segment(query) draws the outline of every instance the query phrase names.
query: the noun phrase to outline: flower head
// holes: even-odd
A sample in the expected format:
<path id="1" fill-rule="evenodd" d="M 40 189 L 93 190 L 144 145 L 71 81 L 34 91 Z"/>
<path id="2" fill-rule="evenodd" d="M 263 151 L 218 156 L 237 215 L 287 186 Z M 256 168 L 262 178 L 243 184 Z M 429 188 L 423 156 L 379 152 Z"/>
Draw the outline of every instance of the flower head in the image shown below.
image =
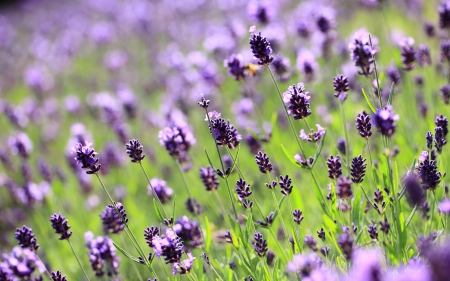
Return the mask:
<path id="1" fill-rule="evenodd" d="M 259 60 L 257 64 L 264 65 L 269 65 L 273 60 L 272 53 L 272 49 L 269 42 L 266 37 L 262 36 L 260 31 L 257 35 L 256 33 L 256 29 L 253 25 L 250 29 L 251 35 L 249 41 L 252 52 L 255 58 Z"/>
<path id="2" fill-rule="evenodd" d="M 75 160 L 76 160 L 78 164 L 80 164 L 82 169 L 85 169 L 87 174 L 97 174 L 101 167 L 101 164 L 98 164 L 99 159 L 96 158 L 97 153 L 95 151 L 91 146 L 92 144 L 88 142 L 86 142 L 84 146 L 80 143 L 76 143 L 72 150 L 75 155 Z"/>
<path id="3" fill-rule="evenodd" d="M 309 92 L 305 91 L 303 83 L 298 83 L 297 85 L 293 85 L 289 87 L 287 91 L 283 93 L 283 100 L 286 105 L 288 110 L 288 114 L 293 116 L 295 120 L 300 120 L 307 117 L 311 114 L 310 105 L 310 99 Z"/>
<path id="4" fill-rule="evenodd" d="M 399 118 L 399 116 L 393 112 L 392 106 L 389 105 L 382 109 L 377 109 L 377 111 L 376 112 L 372 114 L 372 121 L 373 125 L 377 128 L 382 135 L 389 137 L 393 135 L 395 131 L 397 125 L 395 123 Z"/>

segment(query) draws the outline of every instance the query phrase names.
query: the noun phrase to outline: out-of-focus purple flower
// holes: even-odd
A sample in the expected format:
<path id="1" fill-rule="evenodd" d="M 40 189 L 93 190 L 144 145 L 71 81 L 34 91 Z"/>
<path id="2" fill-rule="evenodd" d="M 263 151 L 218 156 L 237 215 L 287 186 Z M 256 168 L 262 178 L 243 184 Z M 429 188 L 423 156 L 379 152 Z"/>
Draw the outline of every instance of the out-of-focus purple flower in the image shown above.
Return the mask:
<path id="1" fill-rule="evenodd" d="M 195 259 L 191 253 L 187 253 L 187 256 L 188 258 L 184 260 L 180 263 L 180 262 L 175 263 L 173 267 L 173 275 L 181 274 L 185 274 L 189 272 L 190 272 L 191 269 L 193 264 L 193 260 Z"/>
<path id="2" fill-rule="evenodd" d="M 35 253 L 31 250 L 27 248 L 23 249 L 17 246 L 12 249 L 11 253 L 7 254 L 5 252 L 2 256 L 2 262 L 0 262 L 0 273 L 8 279 L 1 279 L 3 280 L 42 280 L 41 274 L 45 271 L 45 266 L 39 259 Z"/>
<path id="3" fill-rule="evenodd" d="M 272 65 L 281 82 L 287 82 L 289 79 L 291 75 L 290 70 L 290 62 L 288 58 L 283 56 L 282 54 L 277 54 L 279 55 L 276 55 L 272 63 Z"/>
<path id="4" fill-rule="evenodd" d="M 450 199 L 446 198 L 445 198 L 439 203 L 438 207 L 438 211 L 441 213 L 445 214 L 449 214 L 450 212 Z"/>
<path id="5" fill-rule="evenodd" d="M 158 178 L 152 178 L 150 182 L 151 186 L 149 185 L 148 188 L 148 194 L 152 196 L 152 191 L 151 185 L 155 191 L 161 203 L 165 203 L 169 202 L 173 193 L 173 190 L 169 187 L 167 185 L 166 181 L 163 180 Z"/>
<path id="6" fill-rule="evenodd" d="M 26 133 L 20 132 L 22 133 L 19 133 L 15 136 L 10 137 L 8 141 L 9 146 L 13 154 L 18 155 L 23 158 L 27 159 L 32 151 L 33 147 L 33 144 Z"/>
<path id="7" fill-rule="evenodd" d="M 416 52 L 412 45 L 414 44 L 414 39 L 410 37 L 406 37 L 408 38 L 402 38 L 401 42 L 399 43 L 401 50 L 401 59 L 403 67 L 404 70 L 409 71 L 410 71 L 415 68 L 414 61 L 415 63 L 416 57 Z"/>
<path id="8" fill-rule="evenodd" d="M 438 8 L 439 20 L 439 27 L 442 29 L 449 29 L 450 27 L 450 1 L 442 1 Z"/>
<path id="9" fill-rule="evenodd" d="M 169 154 L 182 164 L 189 163 L 190 158 L 189 157 L 188 152 L 191 146 L 195 144 L 196 140 L 189 128 L 186 125 L 184 126 L 166 127 L 159 132 L 158 136 L 160 144 L 165 147 Z"/>
<path id="10" fill-rule="evenodd" d="M 304 76 L 306 81 L 311 81 L 314 77 L 316 71 L 318 67 L 315 56 L 314 55 L 311 51 L 304 49 L 298 53 L 297 58 L 297 68 Z"/>
<path id="11" fill-rule="evenodd" d="M 409 264 L 406 266 L 404 266 L 398 269 L 392 269 L 383 276 L 385 277 L 381 280 L 390 281 L 388 280 L 403 281 L 438 281 L 431 278 L 431 274 L 430 270 L 427 265 L 421 264 Z"/>
<path id="12" fill-rule="evenodd" d="M 372 46 L 370 45 L 369 36 L 368 32 L 364 29 L 360 29 L 353 34 L 351 41 L 348 47 L 350 51 L 350 58 L 354 61 L 356 66 L 360 68 L 359 74 L 366 76 L 370 75 L 373 71 L 372 66 L 374 62 L 373 57 L 377 52 L 377 48 L 376 48 L 378 41 L 377 37 L 372 37 Z"/>
<path id="13" fill-rule="evenodd" d="M 396 126 L 395 121 L 399 120 L 399 116 L 393 112 L 392 106 L 389 105 L 382 109 L 377 109 L 376 113 L 372 113 L 372 121 L 373 125 L 377 128 L 382 135 L 389 137 L 393 135 L 395 131 Z"/>
<path id="14" fill-rule="evenodd" d="M 23 249 L 27 248 L 33 251 L 37 251 L 39 247 L 36 240 L 35 235 L 31 228 L 28 227 L 24 225 L 22 228 L 17 228 L 15 233 L 15 237 L 18 241 L 18 243 Z"/>
<path id="15" fill-rule="evenodd" d="M 348 276 L 348 280 L 374 281 L 381 280 L 383 275 L 381 263 L 382 257 L 380 249 L 376 248 L 369 249 L 356 250 L 352 258 L 352 266 L 349 272 Z"/>
<path id="16" fill-rule="evenodd" d="M 266 24 L 270 22 L 275 17 L 277 12 L 277 8 L 278 8 L 276 4 L 278 2 L 270 1 L 257 1 L 251 0 L 253 1 L 248 2 L 247 9 L 247 13 L 251 21 L 263 24 Z"/>
<path id="17" fill-rule="evenodd" d="M 34 91 L 38 93 L 43 93 L 52 89 L 54 85 L 54 81 L 53 78 L 47 70 L 41 66 L 30 66 L 25 70 L 24 77 L 25 84 L 29 87 Z"/>
<path id="18" fill-rule="evenodd" d="M 85 233 L 86 242 L 87 242 L 86 246 L 89 250 L 88 256 L 91 263 L 91 267 L 95 272 L 96 276 L 99 277 L 104 276 L 105 268 L 107 276 L 114 276 L 118 274 L 119 260 L 116 254 L 116 251 L 112 239 L 106 236 L 99 236 L 93 239 L 93 234 L 91 233 L 87 235 Z"/>
<path id="19" fill-rule="evenodd" d="M 421 67 L 426 67 L 430 65 L 431 65 L 432 61 L 431 60 L 430 51 L 427 45 L 420 45 L 417 54 L 417 60 L 419 63 Z"/>
<path id="20" fill-rule="evenodd" d="M 243 59 L 241 55 L 237 54 L 232 54 L 229 58 L 224 60 L 224 66 L 229 69 L 228 70 L 229 75 L 234 77 L 235 80 L 245 79 L 246 75 L 245 67 L 243 63 Z"/>
<path id="21" fill-rule="evenodd" d="M 91 28 L 90 32 L 90 36 L 94 42 L 100 45 L 104 45 L 108 43 L 112 40 L 115 35 L 115 31 L 113 25 L 109 23 L 105 22 L 99 22 L 95 24 Z"/>
<path id="22" fill-rule="evenodd" d="M 200 246 L 203 242 L 201 231 L 199 227 L 199 222 L 191 220 L 186 216 L 177 219 L 174 224 L 173 229 L 177 235 L 183 241 L 185 249 L 191 249 Z"/>
<path id="23" fill-rule="evenodd" d="M 109 71 L 117 71 L 124 67 L 126 65 L 128 58 L 127 59 L 127 55 L 124 51 L 114 50 L 116 51 L 111 51 L 105 54 L 104 59 L 104 63 L 106 67 Z"/>
<path id="24" fill-rule="evenodd" d="M 424 203 L 425 199 L 426 199 L 426 195 L 424 191 L 421 186 L 418 176 L 413 172 L 411 171 L 408 175 L 404 177 L 403 182 L 405 190 L 405 194 L 408 201 L 413 207 L 417 205 L 418 206 L 419 206 Z"/>
<path id="25" fill-rule="evenodd" d="M 316 142 L 320 140 L 326 133 L 325 129 L 318 124 L 316 124 L 317 130 L 317 132 L 315 132 L 312 128 L 307 136 L 306 134 L 304 130 L 305 129 L 301 129 L 300 134 L 300 138 L 309 142 Z"/>
<path id="26" fill-rule="evenodd" d="M 316 253 L 312 252 L 307 255 L 302 255 L 300 254 L 294 255 L 292 261 L 288 262 L 287 266 L 287 270 L 292 273 L 299 274 L 303 277 L 309 277 L 316 270 L 317 270 L 322 267 L 322 261 L 319 256 L 318 257 Z"/>

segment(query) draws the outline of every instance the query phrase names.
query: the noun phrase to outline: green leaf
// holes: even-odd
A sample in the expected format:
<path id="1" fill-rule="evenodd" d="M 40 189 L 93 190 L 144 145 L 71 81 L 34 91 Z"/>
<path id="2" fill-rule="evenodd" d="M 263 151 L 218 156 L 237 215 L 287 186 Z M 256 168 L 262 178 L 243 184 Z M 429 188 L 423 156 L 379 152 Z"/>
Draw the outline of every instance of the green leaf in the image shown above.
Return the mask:
<path id="1" fill-rule="evenodd" d="M 392 105 L 393 96 L 394 90 L 394 84 L 395 86 L 394 82 L 392 82 L 390 92 L 389 94 L 388 105 Z"/>
<path id="2" fill-rule="evenodd" d="M 118 250 L 125 256 L 129 259 L 139 264 L 141 264 L 139 260 L 140 259 L 138 259 L 134 257 L 130 254 L 120 247 L 115 243 L 113 241 L 113 244 L 117 250 Z"/>
<path id="3" fill-rule="evenodd" d="M 370 108 L 373 113 L 375 113 L 376 112 L 375 107 L 372 102 L 369 98 L 364 89 L 362 87 L 362 92 L 366 100 L 366 101 Z"/>
<path id="4" fill-rule="evenodd" d="M 405 223 L 405 228 L 407 228 L 413 217 L 416 211 L 417 207 L 417 206 L 416 204 L 410 214 Z"/>
<path id="5" fill-rule="evenodd" d="M 240 150 L 240 147 L 242 146 L 238 145 L 237 150 L 237 152 L 235 158 L 233 160 L 233 164 L 230 170 L 230 174 L 229 172 L 228 176 L 225 176 L 228 178 L 231 174 L 235 168 L 237 163 Z"/>
<path id="6" fill-rule="evenodd" d="M 156 200 L 157 199 L 153 198 L 153 203 L 157 216 L 162 223 L 164 220 L 164 218 L 163 218 L 158 205 L 157 204 Z"/>
<path id="7" fill-rule="evenodd" d="M 217 170 L 213 167 L 215 166 L 213 165 L 209 155 L 206 149 L 206 147 L 204 150 L 207 157 L 209 163 L 211 167 L 215 170 Z"/>
<path id="8" fill-rule="evenodd" d="M 280 268 L 280 260 L 278 257 L 275 262 L 275 263 L 273 271 L 273 276 L 272 280 L 280 280 L 280 276 L 279 272 Z"/>
<path id="9" fill-rule="evenodd" d="M 209 251 L 211 244 L 211 230 L 208 218 L 207 216 L 204 217 L 205 221 L 205 232 L 206 230 L 205 237 L 205 248 L 206 252 L 210 252 Z"/>
<path id="10" fill-rule="evenodd" d="M 277 209 L 275 210 L 273 220 L 275 220 L 278 215 L 279 211 L 281 208 L 283 202 L 286 197 L 287 196 L 282 196 L 281 200 L 279 201 Z"/>
<path id="11" fill-rule="evenodd" d="M 281 147 L 283 151 L 286 156 L 292 163 L 298 167 L 307 169 L 308 168 L 304 167 L 298 163 L 296 162 L 291 153 L 289 153 L 285 147 L 281 143 Z"/>
<path id="12" fill-rule="evenodd" d="M 318 147 L 314 156 L 314 159 L 311 169 L 313 168 L 318 158 L 319 157 L 322 150 L 323 149 L 324 141 L 327 135 L 325 129 L 325 133 L 324 135 L 320 140 L 319 146 Z"/>
<path id="13" fill-rule="evenodd" d="M 401 233 L 399 235 L 400 239 L 399 243 L 400 241 L 401 248 L 404 248 L 406 244 L 407 236 L 407 231 L 405 226 L 406 224 L 403 212 L 400 212 L 399 219 L 400 229 Z"/>
<path id="14" fill-rule="evenodd" d="M 352 221 L 357 225 L 359 225 L 360 214 L 361 206 L 361 189 L 362 188 L 358 189 L 353 200 L 352 205 L 351 214 L 352 212 Z"/>
<path id="15" fill-rule="evenodd" d="M 337 230 L 337 226 L 336 224 L 332 219 L 325 215 L 322 216 L 322 217 L 324 221 L 324 223 L 326 227 L 329 231 L 336 232 L 337 232 L 338 228 Z"/>

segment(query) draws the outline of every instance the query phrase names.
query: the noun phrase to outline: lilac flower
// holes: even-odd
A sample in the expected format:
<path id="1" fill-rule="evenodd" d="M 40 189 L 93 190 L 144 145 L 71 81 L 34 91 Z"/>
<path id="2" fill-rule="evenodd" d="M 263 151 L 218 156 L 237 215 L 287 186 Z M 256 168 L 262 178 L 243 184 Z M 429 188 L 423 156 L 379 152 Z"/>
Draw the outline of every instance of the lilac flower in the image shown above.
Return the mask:
<path id="1" fill-rule="evenodd" d="M 148 188 L 148 195 L 152 195 L 154 189 L 157 195 L 161 202 L 161 203 L 165 203 L 169 202 L 173 193 L 173 190 L 169 187 L 167 185 L 166 181 L 163 180 L 158 178 L 152 178 L 150 182 L 151 186 L 149 185 Z"/>
<path id="2" fill-rule="evenodd" d="M 189 272 L 190 272 L 191 269 L 193 264 L 193 259 L 194 261 L 195 257 L 193 257 L 191 253 L 187 253 L 187 256 L 188 258 L 184 260 L 180 263 L 180 262 L 175 263 L 173 267 L 173 275 L 180 274 L 185 274 Z"/>
<path id="3" fill-rule="evenodd" d="M 320 140 L 325 134 L 326 133 L 325 129 L 318 124 L 316 124 L 317 130 L 315 133 L 313 129 L 311 129 L 309 134 L 307 136 L 305 133 L 304 129 L 301 129 L 300 134 L 300 138 L 309 142 L 316 142 Z"/>

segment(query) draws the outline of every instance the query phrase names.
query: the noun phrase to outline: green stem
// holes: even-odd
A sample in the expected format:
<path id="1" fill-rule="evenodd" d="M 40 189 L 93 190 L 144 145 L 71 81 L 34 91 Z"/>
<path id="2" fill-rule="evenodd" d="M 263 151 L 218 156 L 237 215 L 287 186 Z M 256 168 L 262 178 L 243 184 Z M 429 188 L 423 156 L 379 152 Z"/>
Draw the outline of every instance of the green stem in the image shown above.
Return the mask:
<path id="1" fill-rule="evenodd" d="M 347 124 L 345 115 L 344 106 L 343 102 L 340 103 L 341 115 L 343 124 L 343 128 L 345 135 L 345 144 L 347 164 L 347 170 L 350 171 L 350 154 L 351 154 L 349 146 L 349 140 L 348 135 Z"/>
<path id="2" fill-rule="evenodd" d="M 164 218 L 168 219 L 169 217 L 163 207 L 162 203 L 157 195 L 157 194 L 154 188 L 151 183 L 151 181 L 142 164 L 142 162 L 139 162 L 139 164 L 148 182 L 150 187 L 151 187 L 152 193 L 153 198 L 155 198 L 157 202 L 157 205 L 158 203 L 160 208 L 163 212 L 164 216 Z"/>
<path id="3" fill-rule="evenodd" d="M 144 280 L 141 275 L 139 271 L 136 266 L 136 264 L 132 261 L 131 263 L 134 271 L 135 271 L 137 276 L 139 279 L 140 280 Z M 121 240 L 122 245 L 126 248 L 127 251 L 129 251 L 128 246 L 125 242 L 121 234 L 119 233 L 118 235 L 120 240 Z"/>
<path id="4" fill-rule="evenodd" d="M 70 239 L 67 239 L 69 245 L 79 265 L 79 266 L 83 272 L 86 278 L 86 280 L 90 281 L 90 280 L 86 272 L 81 264 L 81 263 L 75 252 L 73 247 L 70 241 Z"/>

